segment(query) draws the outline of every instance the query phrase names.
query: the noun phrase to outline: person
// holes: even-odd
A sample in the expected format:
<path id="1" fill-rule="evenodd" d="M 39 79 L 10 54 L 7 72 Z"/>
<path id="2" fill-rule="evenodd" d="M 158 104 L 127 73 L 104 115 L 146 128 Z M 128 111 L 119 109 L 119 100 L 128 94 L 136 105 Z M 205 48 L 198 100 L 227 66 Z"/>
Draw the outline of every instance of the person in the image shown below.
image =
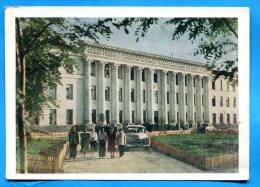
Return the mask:
<path id="1" fill-rule="evenodd" d="M 124 151 L 126 143 L 126 137 L 124 132 L 123 129 L 119 129 L 119 132 L 116 138 L 117 143 L 119 151 L 119 155 L 121 158 L 124 154 Z"/>
<path id="2" fill-rule="evenodd" d="M 98 140 L 99 144 L 99 157 L 105 157 L 106 149 L 107 134 L 104 132 L 104 128 L 101 128 L 99 132 Z"/>
<path id="3" fill-rule="evenodd" d="M 86 132 L 86 129 L 84 129 L 82 134 L 81 135 L 81 142 L 80 140 L 81 144 L 81 153 L 85 154 L 84 155 L 84 159 L 86 155 L 86 153 L 89 149 L 90 137 L 89 133 Z"/>
<path id="4" fill-rule="evenodd" d="M 69 134 L 69 147 L 70 153 L 69 157 L 74 159 L 75 160 L 77 153 L 77 146 L 79 143 L 79 137 L 77 131 L 76 133 L 76 129 L 74 125 L 73 127 L 71 127 Z"/>
<path id="5" fill-rule="evenodd" d="M 95 128 L 93 128 L 91 133 L 90 134 L 90 143 L 91 153 L 91 157 L 92 157 L 94 152 L 97 150 L 97 141 L 98 139 L 96 131 L 95 133 Z"/>
<path id="6" fill-rule="evenodd" d="M 111 158 L 114 158 L 114 155 L 116 143 L 116 135 L 115 130 L 112 126 L 109 130 L 108 137 L 108 151 L 110 152 Z"/>

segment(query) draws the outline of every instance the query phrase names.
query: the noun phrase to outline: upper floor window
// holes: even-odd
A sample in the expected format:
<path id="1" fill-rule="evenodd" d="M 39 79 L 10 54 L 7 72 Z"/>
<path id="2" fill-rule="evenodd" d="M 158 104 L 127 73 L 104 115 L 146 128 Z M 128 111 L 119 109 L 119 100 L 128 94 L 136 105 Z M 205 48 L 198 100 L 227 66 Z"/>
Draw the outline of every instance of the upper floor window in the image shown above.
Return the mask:
<path id="1" fill-rule="evenodd" d="M 73 85 L 71 84 L 67 84 L 66 89 L 66 98 L 72 100 L 73 98 Z"/>
<path id="2" fill-rule="evenodd" d="M 167 92 L 167 104 L 169 104 L 169 99 L 170 101 L 169 96 L 169 92 Z"/>
<path id="3" fill-rule="evenodd" d="M 194 105 L 196 105 L 196 95 L 194 93 Z"/>
<path id="4" fill-rule="evenodd" d="M 167 84 L 169 84 L 169 73 L 166 73 L 167 79 Z"/>
<path id="5" fill-rule="evenodd" d="M 230 91 L 229 82 L 228 80 L 227 83 L 227 91 Z"/>
<path id="6" fill-rule="evenodd" d="M 145 69 L 142 69 L 142 81 L 145 82 L 146 78 L 145 73 Z"/>
<path id="7" fill-rule="evenodd" d="M 144 89 L 143 91 L 143 103 L 147 102 L 146 101 L 146 93 Z"/>
<path id="8" fill-rule="evenodd" d="M 179 85 L 179 74 L 176 74 L 176 85 Z"/>
<path id="9" fill-rule="evenodd" d="M 201 81 L 201 87 L 204 88 L 204 78 L 202 78 Z"/>
<path id="10" fill-rule="evenodd" d="M 123 89 L 121 88 L 119 88 L 119 101 L 122 102 L 123 100 Z"/>
<path id="11" fill-rule="evenodd" d="M 185 105 L 188 105 L 188 96 L 186 92 L 185 95 Z"/>
<path id="12" fill-rule="evenodd" d="M 176 93 L 176 103 L 178 106 L 179 102 L 179 95 L 180 94 Z"/>
<path id="13" fill-rule="evenodd" d="M 230 101 L 229 96 L 226 101 L 226 106 L 229 107 L 230 105 Z"/>
<path id="14" fill-rule="evenodd" d="M 135 68 L 133 67 L 131 67 L 130 76 L 131 80 L 134 80 L 135 78 Z"/>
<path id="15" fill-rule="evenodd" d="M 212 83 L 212 90 L 215 90 L 215 80 L 213 80 Z"/>
<path id="16" fill-rule="evenodd" d="M 96 100 L 96 87 L 97 86 L 93 85 L 91 87 L 91 94 L 92 100 Z"/>
<path id="17" fill-rule="evenodd" d="M 131 89 L 131 102 L 135 102 L 135 90 L 133 89 Z"/>
<path id="18" fill-rule="evenodd" d="M 105 64 L 104 72 L 105 76 L 105 77 L 109 78 L 110 76 L 110 68 L 109 64 Z"/>
<path id="19" fill-rule="evenodd" d="M 204 97 L 203 93 L 201 97 L 202 99 L 202 106 L 204 106 Z"/>
<path id="20" fill-rule="evenodd" d="M 106 101 L 110 101 L 110 87 L 108 86 L 106 86 L 105 91 L 105 99 Z"/>
<path id="21" fill-rule="evenodd" d="M 185 76 L 185 86 L 189 85 L 188 84 L 188 79 L 186 74 Z"/>
<path id="22" fill-rule="evenodd" d="M 220 86 L 221 92 L 223 89 L 223 82 L 224 81 L 220 80 Z"/>
<path id="23" fill-rule="evenodd" d="M 216 106 L 216 98 L 217 97 L 213 96 L 212 101 L 212 106 Z"/>
<path id="24" fill-rule="evenodd" d="M 233 87 L 233 91 L 235 91 L 236 87 L 235 82 L 232 87 Z"/>
<path id="25" fill-rule="evenodd" d="M 220 106 L 223 107 L 223 97 L 221 95 L 220 100 Z"/>
<path id="26" fill-rule="evenodd" d="M 234 98 L 233 103 L 233 107 L 236 107 L 236 98 Z"/>
<path id="27" fill-rule="evenodd" d="M 158 103 L 159 102 L 159 98 L 158 91 L 155 91 L 154 93 L 154 97 L 155 103 Z"/>
<path id="28" fill-rule="evenodd" d="M 193 87 L 196 87 L 196 77 L 194 75 L 193 80 Z"/>
<path id="29" fill-rule="evenodd" d="M 154 73 L 154 83 L 158 83 L 158 74 L 156 70 Z"/>
<path id="30" fill-rule="evenodd" d="M 54 99 L 56 99 L 57 95 L 57 89 L 56 88 L 52 88 L 51 90 L 50 88 L 50 96 Z"/>
<path id="31" fill-rule="evenodd" d="M 95 76 L 96 74 L 96 62 L 94 61 L 95 62 L 91 62 L 91 76 Z"/>
<path id="32" fill-rule="evenodd" d="M 118 77 L 119 79 L 123 79 L 123 66 L 118 66 Z"/>

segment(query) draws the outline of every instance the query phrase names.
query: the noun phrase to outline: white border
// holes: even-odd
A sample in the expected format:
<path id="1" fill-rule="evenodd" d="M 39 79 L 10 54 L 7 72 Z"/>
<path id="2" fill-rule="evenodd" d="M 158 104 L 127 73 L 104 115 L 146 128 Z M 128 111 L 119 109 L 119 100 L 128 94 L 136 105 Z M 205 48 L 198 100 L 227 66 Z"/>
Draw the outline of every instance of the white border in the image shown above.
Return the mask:
<path id="1" fill-rule="evenodd" d="M 233 7 L 226 8 L 220 7 L 187 7 L 183 8 L 171 7 L 15 7 L 8 7 L 5 11 L 5 55 L 6 59 L 5 63 L 6 81 L 6 165 L 6 175 L 7 179 L 40 180 L 70 179 L 85 180 L 248 180 L 249 178 L 249 8 L 241 7 L 237 8 Z M 16 171 L 15 137 L 14 132 L 16 132 L 15 127 L 15 79 L 15 17 L 238 17 L 238 37 L 239 79 L 239 119 L 240 123 L 239 128 L 239 173 L 150 173 L 142 174 L 138 173 L 124 174 L 120 173 L 108 174 L 82 173 L 78 174 L 17 174 Z"/>

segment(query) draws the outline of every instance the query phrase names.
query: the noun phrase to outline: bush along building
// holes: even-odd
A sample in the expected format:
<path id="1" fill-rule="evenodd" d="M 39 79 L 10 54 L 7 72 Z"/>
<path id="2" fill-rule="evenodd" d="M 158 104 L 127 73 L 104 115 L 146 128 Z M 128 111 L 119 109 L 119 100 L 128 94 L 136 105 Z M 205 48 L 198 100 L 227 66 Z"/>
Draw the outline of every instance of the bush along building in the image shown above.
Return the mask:
<path id="1" fill-rule="evenodd" d="M 39 127 L 67 128 L 73 125 L 86 125 L 90 126 L 94 124 L 121 124 L 125 125 L 130 123 L 139 124 L 164 125 L 170 125 L 178 127 L 195 128 L 204 123 L 220 125 L 238 124 L 238 94 L 237 81 L 231 82 L 221 76 L 215 80 L 211 72 L 204 63 L 190 61 L 125 49 L 98 44 L 92 44 L 87 46 L 83 57 L 75 57 L 76 67 L 74 73 L 70 74 L 63 69 L 60 70 L 62 78 L 62 85 L 58 85 L 55 90 L 51 90 L 51 94 L 57 99 L 57 107 L 46 107 L 40 120 Z"/>

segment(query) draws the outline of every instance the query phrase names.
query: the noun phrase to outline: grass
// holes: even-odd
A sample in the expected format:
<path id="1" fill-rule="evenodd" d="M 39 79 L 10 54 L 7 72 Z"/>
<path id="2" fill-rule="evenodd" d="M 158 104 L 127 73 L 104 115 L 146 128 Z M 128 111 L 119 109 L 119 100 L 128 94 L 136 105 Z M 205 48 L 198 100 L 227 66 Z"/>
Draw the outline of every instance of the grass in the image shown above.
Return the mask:
<path id="1" fill-rule="evenodd" d="M 176 147 L 185 150 L 194 154 L 194 155 L 201 156 L 214 156 L 232 154 L 237 154 L 238 140 L 238 136 L 236 135 L 220 134 L 206 134 L 192 133 L 194 134 L 180 135 L 182 134 L 176 135 L 161 135 L 153 137 L 151 138 L 154 140 L 162 144 Z"/>
<path id="2" fill-rule="evenodd" d="M 27 155 L 30 156 L 30 155 L 45 154 L 52 155 L 56 153 L 57 149 L 58 148 L 64 144 L 67 140 L 67 138 L 65 137 L 63 138 L 34 138 L 30 141 L 27 141 Z M 17 168 L 19 168 L 19 141 L 17 138 L 16 143 L 16 158 Z"/>

